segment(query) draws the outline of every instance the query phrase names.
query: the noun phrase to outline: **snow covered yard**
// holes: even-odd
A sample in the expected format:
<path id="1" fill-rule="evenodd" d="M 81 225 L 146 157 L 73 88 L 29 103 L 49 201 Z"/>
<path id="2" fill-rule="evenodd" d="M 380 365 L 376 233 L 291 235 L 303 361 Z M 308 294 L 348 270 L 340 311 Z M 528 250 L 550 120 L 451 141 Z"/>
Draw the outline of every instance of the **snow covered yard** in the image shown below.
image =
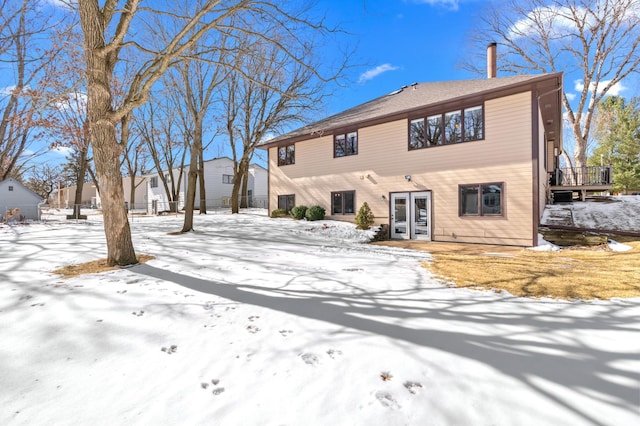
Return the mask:
<path id="1" fill-rule="evenodd" d="M 131 268 L 65 280 L 49 273 L 55 268 L 105 257 L 104 237 L 99 215 L 80 223 L 62 221 L 0 229 L 0 424 L 49 425 L 179 424 L 252 425 L 527 425 L 592 424 L 631 425 L 640 422 L 640 299 L 585 302 L 522 299 L 498 293 L 446 287 L 432 278 L 420 263 L 430 258 L 427 253 L 362 244 L 369 237 L 349 224 L 328 221 L 306 222 L 267 218 L 263 212 L 246 214 L 196 216 L 196 232 L 173 237 L 166 234 L 180 229 L 181 217 L 134 218 L 132 225 L 137 252 L 156 256 L 155 260 Z"/>

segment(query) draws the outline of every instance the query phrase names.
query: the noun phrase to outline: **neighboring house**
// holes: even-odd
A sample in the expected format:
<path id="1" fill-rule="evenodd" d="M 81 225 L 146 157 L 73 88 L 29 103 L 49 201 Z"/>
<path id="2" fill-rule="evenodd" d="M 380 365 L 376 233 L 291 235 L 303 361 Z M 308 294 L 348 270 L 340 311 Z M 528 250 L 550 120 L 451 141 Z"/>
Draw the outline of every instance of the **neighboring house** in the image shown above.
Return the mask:
<path id="1" fill-rule="evenodd" d="M 59 191 L 55 189 L 50 196 L 50 204 L 63 208 L 72 208 L 75 201 L 75 196 L 77 185 L 62 187 Z M 81 204 L 84 207 L 90 207 L 94 206 L 98 207 L 100 205 L 98 192 L 95 186 L 92 182 L 85 182 L 82 189 Z"/>
<path id="2" fill-rule="evenodd" d="M 269 210 L 280 208 L 290 209 L 295 205 L 322 205 L 330 219 L 353 221 L 360 206 L 366 201 L 371 208 L 378 224 L 388 224 L 390 238 L 527 246 L 537 245 L 539 221 L 550 193 L 549 179 L 557 164 L 562 147 L 562 73 L 495 78 L 495 71 L 491 71 L 488 79 L 412 84 L 394 92 L 266 142 L 261 147 L 268 150 L 269 186 Z"/>
<path id="3" fill-rule="evenodd" d="M 229 206 L 234 182 L 234 173 L 233 160 L 227 157 L 223 157 L 210 160 L 204 162 L 204 176 L 207 208 L 219 208 L 225 206 Z M 248 193 L 250 206 L 266 207 L 266 203 L 268 179 L 268 173 L 266 169 L 256 164 L 251 164 L 249 170 Z M 146 175 L 147 181 L 149 210 L 155 212 L 170 210 L 169 201 L 159 173 Z M 178 208 L 183 210 L 186 197 L 189 166 L 185 166 L 180 184 L 179 193 Z M 169 183 L 171 178 L 177 179 L 179 175 L 179 170 L 175 168 L 171 174 L 167 171 L 162 171 Z M 196 200 L 200 200 L 199 184 L 196 188 Z M 196 209 L 199 203 L 196 201 Z"/>
<path id="4" fill-rule="evenodd" d="M 39 205 L 43 203 L 43 198 L 12 177 L 0 182 L 0 222 L 11 221 L 36 220 L 40 220 L 40 212 Z"/>
<path id="5" fill-rule="evenodd" d="M 131 198 L 131 189 L 132 177 L 123 177 L 123 187 L 126 206 L 131 208 L 146 209 L 147 201 L 147 184 L 144 183 L 145 178 L 138 176 L 135 179 L 137 185 L 135 191 L 135 199 L 132 207 Z M 65 187 L 60 189 L 59 196 L 57 190 L 52 193 L 50 197 L 50 203 L 63 208 L 72 208 L 75 200 L 76 185 Z M 86 208 L 101 208 L 101 201 L 99 192 L 93 182 L 86 182 L 83 186 L 81 201 L 81 205 Z"/>
<path id="6" fill-rule="evenodd" d="M 268 208 L 268 170 L 265 168 L 257 164 L 251 164 L 249 171 L 249 186 L 252 192 L 250 195 L 250 207 Z"/>

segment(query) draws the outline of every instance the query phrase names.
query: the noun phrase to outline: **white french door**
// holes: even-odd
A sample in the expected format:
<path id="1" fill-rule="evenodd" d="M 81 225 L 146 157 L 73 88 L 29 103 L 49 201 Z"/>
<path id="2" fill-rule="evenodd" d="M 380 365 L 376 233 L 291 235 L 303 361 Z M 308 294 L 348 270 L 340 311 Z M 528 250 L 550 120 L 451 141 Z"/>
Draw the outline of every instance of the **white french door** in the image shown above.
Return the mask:
<path id="1" fill-rule="evenodd" d="M 431 192 L 407 192 L 405 193 L 391 193 L 391 239 L 406 239 L 431 240 Z"/>
<path id="2" fill-rule="evenodd" d="M 409 237 L 408 217 L 409 199 L 409 193 L 391 193 L 391 233 L 390 237 L 393 239 L 408 239 Z"/>

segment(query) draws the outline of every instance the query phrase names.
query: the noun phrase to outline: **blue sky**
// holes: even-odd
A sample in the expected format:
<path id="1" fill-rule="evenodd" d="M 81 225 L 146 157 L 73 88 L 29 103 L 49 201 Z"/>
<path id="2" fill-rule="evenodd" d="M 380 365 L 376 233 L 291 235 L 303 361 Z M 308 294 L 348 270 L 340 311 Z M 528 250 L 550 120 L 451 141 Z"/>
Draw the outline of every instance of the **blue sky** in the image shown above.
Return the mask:
<path id="1" fill-rule="evenodd" d="M 334 92 L 314 118 L 320 119 L 394 91 L 404 85 L 420 82 L 455 80 L 485 77 L 462 69 L 459 65 L 469 53 L 467 42 L 469 34 L 477 25 L 477 21 L 490 0 L 316 0 L 315 12 L 326 15 L 327 25 L 337 25 L 349 34 L 340 35 L 333 43 L 325 46 L 325 55 L 328 63 L 346 49 L 354 52 L 350 57 L 351 67 L 346 74 L 347 80 L 343 86 L 335 88 Z M 637 84 L 625 82 L 627 90 L 609 92 L 627 97 L 640 95 Z M 581 81 L 569 75 L 565 75 L 565 89 L 580 91 Z M 207 158 L 226 154 L 216 147 L 212 147 L 206 154 Z M 264 163 L 264 159 L 256 158 L 257 162 Z M 60 0 L 47 0 L 54 3 Z"/>
<path id="2" fill-rule="evenodd" d="M 318 7 L 326 7 L 328 21 L 336 23 L 352 35 L 343 37 L 344 42 L 350 44 L 355 51 L 351 61 L 358 65 L 348 72 L 350 82 L 347 87 L 339 88 L 327 105 L 327 113 L 332 114 L 383 95 L 413 82 L 440 81 L 483 77 L 461 69 L 458 65 L 464 58 L 467 35 L 487 2 L 482 0 L 319 0 Z"/>

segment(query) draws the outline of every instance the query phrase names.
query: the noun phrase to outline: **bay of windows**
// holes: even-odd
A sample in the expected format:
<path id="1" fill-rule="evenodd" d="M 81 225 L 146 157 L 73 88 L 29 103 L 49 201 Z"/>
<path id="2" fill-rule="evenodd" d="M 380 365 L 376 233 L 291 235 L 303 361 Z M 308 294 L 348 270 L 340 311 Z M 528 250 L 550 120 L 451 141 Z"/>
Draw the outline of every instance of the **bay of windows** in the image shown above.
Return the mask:
<path id="1" fill-rule="evenodd" d="M 409 129 L 409 149 L 411 150 L 441 145 L 480 140 L 484 138 L 484 119 L 483 106 L 475 106 L 473 107 L 447 112 L 440 114 L 410 120 Z"/>

